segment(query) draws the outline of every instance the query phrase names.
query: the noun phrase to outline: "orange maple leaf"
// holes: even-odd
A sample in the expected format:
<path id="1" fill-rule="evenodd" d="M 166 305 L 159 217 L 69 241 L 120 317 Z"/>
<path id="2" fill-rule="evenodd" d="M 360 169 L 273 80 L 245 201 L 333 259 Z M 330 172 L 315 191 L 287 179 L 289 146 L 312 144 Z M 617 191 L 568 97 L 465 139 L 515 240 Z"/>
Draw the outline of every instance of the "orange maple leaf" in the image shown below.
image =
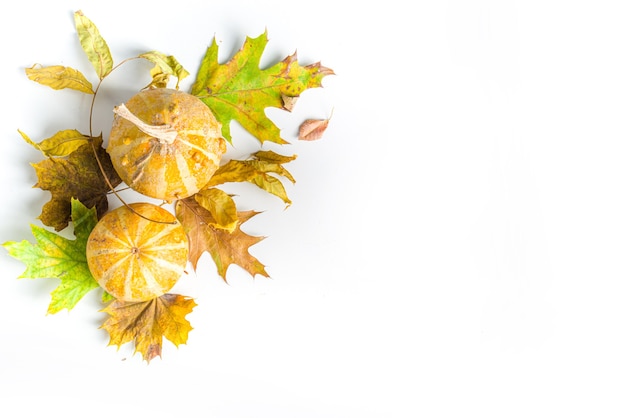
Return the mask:
<path id="1" fill-rule="evenodd" d="M 115 345 L 119 346 L 134 341 L 135 353 L 139 351 L 147 362 L 158 356 L 161 356 L 163 336 L 177 346 L 186 343 L 189 331 L 193 329 L 185 317 L 197 305 L 193 299 L 184 296 L 173 294 L 166 294 L 152 300 L 141 302 L 128 302 L 115 300 L 102 310 L 110 315 L 101 327 L 109 333 L 110 339 L 109 345 Z"/>
<path id="2" fill-rule="evenodd" d="M 229 266 L 235 264 L 241 267 L 254 277 L 258 274 L 269 277 L 263 264 L 248 252 L 249 247 L 261 241 L 264 237 L 251 236 L 241 231 L 240 225 L 259 213 L 254 211 L 245 211 L 237 213 L 239 221 L 232 232 L 215 226 L 216 222 L 210 212 L 201 206 L 193 196 L 176 202 L 175 210 L 177 217 L 187 232 L 189 239 L 189 259 L 195 269 L 197 269 L 197 264 L 200 257 L 205 251 L 209 253 L 217 266 L 218 273 L 226 282 L 226 273 Z"/>

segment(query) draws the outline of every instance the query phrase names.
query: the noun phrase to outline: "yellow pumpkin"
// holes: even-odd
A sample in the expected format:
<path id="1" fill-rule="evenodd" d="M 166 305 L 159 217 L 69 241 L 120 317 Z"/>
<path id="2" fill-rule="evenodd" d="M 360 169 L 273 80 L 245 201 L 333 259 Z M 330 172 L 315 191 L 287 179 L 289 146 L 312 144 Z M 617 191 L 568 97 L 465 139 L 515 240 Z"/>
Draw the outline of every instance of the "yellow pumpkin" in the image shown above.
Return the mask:
<path id="1" fill-rule="evenodd" d="M 193 195 L 205 186 L 219 166 L 220 160 L 226 149 L 226 143 L 221 134 L 221 125 L 208 107 L 197 97 L 177 90 L 165 88 L 157 88 L 143 91 L 135 95 L 124 104 L 114 108 L 115 115 L 107 147 L 114 168 L 127 185 L 141 194 L 169 202 Z"/>
<path id="2" fill-rule="evenodd" d="M 107 213 L 98 222 L 90 234 L 86 250 L 88 266 L 96 281 L 112 296 L 122 301 L 146 301 L 160 296 L 168 292 L 182 276 L 188 260 L 188 239 L 183 227 L 171 213 L 165 209 L 150 203 L 133 203 L 126 206 L 122 206 Z"/>

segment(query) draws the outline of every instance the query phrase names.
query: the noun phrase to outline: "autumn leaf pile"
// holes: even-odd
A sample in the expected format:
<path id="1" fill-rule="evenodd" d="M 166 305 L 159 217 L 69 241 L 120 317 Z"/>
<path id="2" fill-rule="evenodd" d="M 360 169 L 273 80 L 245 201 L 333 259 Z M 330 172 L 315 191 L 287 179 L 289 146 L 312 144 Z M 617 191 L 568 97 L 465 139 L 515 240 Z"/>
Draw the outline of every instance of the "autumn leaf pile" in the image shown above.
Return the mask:
<path id="1" fill-rule="evenodd" d="M 130 342 L 147 362 L 160 355 L 164 337 L 176 346 L 186 343 L 191 326 L 186 317 L 196 305 L 192 298 L 168 293 L 149 301 L 129 302 L 115 299 L 100 287 L 91 274 L 87 263 L 86 248 L 88 237 L 100 218 L 109 211 L 109 199 L 118 195 L 118 187 L 124 187 L 103 145 L 106 140 L 101 134 L 94 135 L 90 119 L 84 130 L 68 128 L 40 141 L 33 141 L 22 128 L 18 132 L 24 140 L 43 154 L 43 159 L 33 164 L 38 181 L 34 186 L 50 193 L 50 200 L 43 205 L 39 219 L 44 226 L 30 225 L 34 241 L 10 241 L 2 244 L 9 254 L 27 265 L 20 278 L 51 278 L 60 280 L 52 294 L 47 313 L 54 314 L 65 309 L 70 310 L 89 292 L 100 289 L 107 318 L 101 327 L 109 333 L 110 345 L 120 346 Z M 255 38 L 247 38 L 239 51 L 225 64 L 218 63 L 218 46 L 214 40 L 206 50 L 190 92 L 208 106 L 222 126 L 222 137 L 232 144 L 231 122 L 236 121 L 259 140 L 260 145 L 267 141 L 278 144 L 287 144 L 278 127 L 265 115 L 265 108 L 272 107 L 290 111 L 303 90 L 322 86 L 322 79 L 334 72 L 318 63 L 301 67 L 294 54 L 265 69 L 260 69 L 259 62 L 268 41 L 265 33 Z M 172 203 L 172 211 L 184 228 L 189 240 L 189 262 L 195 271 L 202 254 L 208 253 L 214 261 L 218 275 L 225 281 L 229 266 L 238 265 L 253 277 L 257 275 L 269 277 L 264 265 L 247 251 L 263 238 L 246 234 L 240 226 L 259 212 L 238 210 L 234 198 L 220 187 L 231 182 L 248 182 L 282 200 L 287 207 L 290 203 L 283 181 L 296 182 L 285 166 L 297 157 L 260 149 L 245 159 L 224 161 L 206 186 L 194 195 Z M 130 60 L 146 60 L 151 63 L 150 83 L 137 89 L 165 88 L 174 78 L 178 90 L 180 81 L 191 74 L 172 56 L 153 50 L 115 63 L 107 44 L 94 23 L 79 11 L 74 14 L 78 40 L 95 72 L 96 82 L 92 84 L 90 77 L 71 67 L 59 65 L 46 66 L 36 65 L 24 71 L 30 80 L 54 89 L 69 89 L 92 97 L 92 106 L 108 75 Z M 318 140 L 328 125 L 328 119 L 303 121 L 299 135 L 300 140 Z M 74 239 L 69 239 L 57 233 L 68 227 L 72 228 Z"/>

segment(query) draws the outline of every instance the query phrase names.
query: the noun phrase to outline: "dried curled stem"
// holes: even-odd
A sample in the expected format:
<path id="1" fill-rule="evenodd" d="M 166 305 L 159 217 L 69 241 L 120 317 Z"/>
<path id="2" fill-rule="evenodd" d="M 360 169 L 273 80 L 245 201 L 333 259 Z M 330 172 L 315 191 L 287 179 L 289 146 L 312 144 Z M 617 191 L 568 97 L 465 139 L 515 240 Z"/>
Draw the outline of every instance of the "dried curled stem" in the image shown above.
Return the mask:
<path id="1" fill-rule="evenodd" d="M 112 184 L 100 159 L 95 145 L 93 141 L 93 118 L 95 102 L 104 78 L 101 78 L 94 91 L 90 107 L 89 122 L 90 142 L 94 156 L 100 171 L 111 193 L 113 193 L 124 206 L 128 208 L 134 213 L 142 218 L 152 222 L 158 223 L 175 224 L 176 220 L 171 222 L 151 219 L 137 211 L 122 198 L 119 193 Z M 131 58 L 123 61 L 114 67 L 112 71 L 118 68 L 126 62 L 137 58 Z M 141 122 L 138 118 L 134 116 L 131 112 L 126 109 L 128 114 Z M 113 110 L 117 113 L 116 109 Z"/>
<path id="2" fill-rule="evenodd" d="M 161 143 L 172 144 L 178 135 L 178 133 L 174 128 L 169 125 L 150 125 L 142 121 L 135 115 L 123 104 L 122 104 L 113 108 L 114 113 L 134 124 L 141 131 L 159 140 Z"/>

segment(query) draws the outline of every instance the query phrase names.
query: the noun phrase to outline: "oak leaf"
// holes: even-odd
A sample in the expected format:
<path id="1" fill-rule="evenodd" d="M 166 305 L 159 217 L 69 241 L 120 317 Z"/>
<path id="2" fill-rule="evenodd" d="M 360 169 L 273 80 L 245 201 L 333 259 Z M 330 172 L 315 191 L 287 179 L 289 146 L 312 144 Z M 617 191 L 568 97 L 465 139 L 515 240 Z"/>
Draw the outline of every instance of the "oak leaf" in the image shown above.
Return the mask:
<path id="1" fill-rule="evenodd" d="M 109 345 L 115 345 L 119 347 L 130 342 L 134 343 L 135 353 L 139 352 L 148 363 L 154 358 L 161 355 L 162 349 L 163 337 L 177 346 L 187 343 L 188 333 L 193 329 L 185 316 L 190 313 L 197 304 L 193 299 L 184 296 L 173 294 L 166 294 L 157 298 L 142 302 L 128 302 L 115 300 L 102 310 L 110 315 L 101 327 L 107 331 L 110 337 Z"/>
<path id="2" fill-rule="evenodd" d="M 243 232 L 240 228 L 242 224 L 257 214 L 259 212 L 249 211 L 238 212 L 238 224 L 232 232 L 214 226 L 215 220 L 209 211 L 201 206 L 193 196 L 176 202 L 175 207 L 176 216 L 186 230 L 189 240 L 189 259 L 195 270 L 202 254 L 208 251 L 216 265 L 218 273 L 225 282 L 228 267 L 233 264 L 238 265 L 254 277 L 258 274 L 269 277 L 263 264 L 249 253 L 249 247 L 261 241 L 264 237 L 251 236 Z"/>
<path id="3" fill-rule="evenodd" d="M 43 207 L 39 218 L 44 225 L 52 227 L 58 231 L 64 229 L 70 220 L 71 208 L 70 202 L 72 198 L 77 199 L 89 208 L 96 207 L 99 216 L 105 213 L 108 208 L 108 202 L 107 195 L 110 190 L 94 155 L 94 148 L 98 153 L 98 157 L 109 181 L 113 187 L 120 184 L 121 180 L 114 169 L 108 155 L 102 146 L 102 137 L 97 137 L 82 145 L 65 157 L 51 157 L 38 163 L 32 164 L 39 181 L 33 186 L 51 192 L 51 199 Z"/>
<path id="4" fill-rule="evenodd" d="M 318 62 L 304 67 L 299 64 L 295 53 L 266 69 L 260 69 L 260 60 L 268 41 L 266 32 L 256 38 L 247 37 L 241 49 L 225 64 L 218 64 L 218 47 L 215 41 L 208 47 L 191 90 L 192 94 L 197 96 L 208 105 L 222 124 L 222 135 L 231 143 L 230 122 L 234 120 L 238 122 L 261 142 L 269 141 L 281 144 L 288 143 L 281 137 L 280 130 L 265 114 L 265 108 L 272 107 L 289 110 L 293 107 L 293 98 L 297 98 L 306 89 L 322 86 L 322 80 L 325 76 L 335 74 L 332 70 L 323 66 Z"/>
<path id="5" fill-rule="evenodd" d="M 26 269 L 18 278 L 55 278 L 60 279 L 61 283 L 51 294 L 51 301 L 48 308 L 48 314 L 54 314 L 64 309 L 71 310 L 83 296 L 91 290 L 100 287 L 89 271 L 86 258 L 86 245 L 89 234 L 97 222 L 96 209 L 89 209 L 76 200 L 71 200 L 71 216 L 74 228 L 75 241 L 68 239 L 38 226 L 31 225 L 32 232 L 37 244 L 24 240 L 20 242 L 7 242 L 3 244 L 11 256 L 21 261 L 26 265 Z"/>

